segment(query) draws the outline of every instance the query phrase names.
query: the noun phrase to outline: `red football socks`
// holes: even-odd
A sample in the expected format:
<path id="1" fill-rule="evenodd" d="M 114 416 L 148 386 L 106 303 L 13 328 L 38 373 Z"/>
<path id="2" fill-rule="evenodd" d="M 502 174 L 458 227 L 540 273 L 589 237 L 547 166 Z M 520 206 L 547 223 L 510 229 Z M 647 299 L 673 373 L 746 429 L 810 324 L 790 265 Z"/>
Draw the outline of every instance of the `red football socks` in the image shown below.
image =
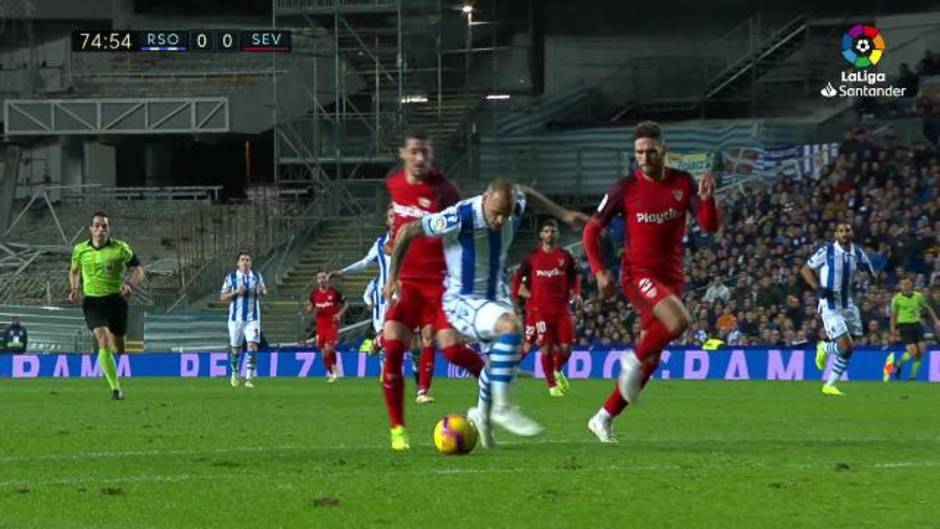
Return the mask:
<path id="1" fill-rule="evenodd" d="M 435 350 L 433 346 L 424 346 L 422 350 L 419 362 L 419 373 L 418 392 L 427 392 L 430 388 L 433 375 L 435 356 Z"/>
<path id="2" fill-rule="evenodd" d="M 402 364 L 405 351 L 405 345 L 401 340 L 390 339 L 385 341 L 385 358 L 383 368 L 383 380 L 382 387 L 389 419 L 392 427 L 404 425 L 404 416 L 403 395 L 404 385 L 402 377 Z"/>
<path id="3" fill-rule="evenodd" d="M 334 372 L 335 360 L 335 351 L 323 352 L 323 359 L 325 367 L 327 374 L 331 374 Z"/>
<path id="4" fill-rule="evenodd" d="M 554 375 L 555 367 L 555 363 L 553 351 L 553 347 L 549 344 L 547 344 L 542 346 L 540 354 L 542 369 L 544 373 L 546 383 L 549 388 L 555 387 L 557 382 Z"/>
<path id="5" fill-rule="evenodd" d="M 444 357 L 450 362 L 466 369 L 473 375 L 478 377 L 486 362 L 475 351 L 467 346 L 461 344 L 457 344 L 446 348 L 443 351 Z"/>

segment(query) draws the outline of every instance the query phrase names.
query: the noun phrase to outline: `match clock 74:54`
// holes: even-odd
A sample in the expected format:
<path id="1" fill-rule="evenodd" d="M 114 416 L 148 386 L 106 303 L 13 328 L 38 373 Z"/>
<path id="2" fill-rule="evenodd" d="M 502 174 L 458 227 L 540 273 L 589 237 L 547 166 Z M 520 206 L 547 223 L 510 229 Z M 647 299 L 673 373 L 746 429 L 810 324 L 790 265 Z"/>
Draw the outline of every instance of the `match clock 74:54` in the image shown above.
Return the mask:
<path id="1" fill-rule="evenodd" d="M 80 30 L 72 32 L 72 50 L 80 52 L 107 51 L 137 51 L 137 40 L 135 32 L 131 31 L 103 30 Z"/>

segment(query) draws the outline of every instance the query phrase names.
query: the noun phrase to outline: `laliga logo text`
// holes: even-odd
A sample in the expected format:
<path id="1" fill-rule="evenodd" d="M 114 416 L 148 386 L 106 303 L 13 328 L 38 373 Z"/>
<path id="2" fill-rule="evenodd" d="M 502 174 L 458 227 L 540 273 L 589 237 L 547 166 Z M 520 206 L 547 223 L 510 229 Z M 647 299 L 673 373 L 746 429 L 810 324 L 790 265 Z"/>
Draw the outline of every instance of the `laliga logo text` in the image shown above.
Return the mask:
<path id="1" fill-rule="evenodd" d="M 875 26 L 858 24 L 851 28 L 843 35 L 841 43 L 841 56 L 856 69 L 841 72 L 840 80 L 842 84 L 835 86 L 830 82 L 820 90 L 821 95 L 827 98 L 840 97 L 906 97 L 906 88 L 896 87 L 892 85 L 885 86 L 881 85 L 887 82 L 887 77 L 884 73 L 867 70 L 880 62 L 887 50 L 885 39 Z"/>

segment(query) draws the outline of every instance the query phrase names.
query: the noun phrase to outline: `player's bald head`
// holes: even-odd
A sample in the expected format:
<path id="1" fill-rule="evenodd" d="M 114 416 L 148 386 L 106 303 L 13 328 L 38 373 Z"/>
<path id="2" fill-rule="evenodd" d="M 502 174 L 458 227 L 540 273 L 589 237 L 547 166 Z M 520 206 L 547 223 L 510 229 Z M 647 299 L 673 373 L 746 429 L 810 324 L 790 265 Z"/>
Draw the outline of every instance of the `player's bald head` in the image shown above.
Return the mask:
<path id="1" fill-rule="evenodd" d="M 487 188 L 487 192 L 494 194 L 500 194 L 511 195 L 514 188 L 514 184 L 509 180 L 504 178 L 500 178 L 490 182 Z"/>
<path id="2" fill-rule="evenodd" d="M 489 225 L 494 228 L 499 227 L 512 215 L 513 209 L 515 203 L 514 196 L 514 186 L 512 182 L 507 179 L 498 179 L 491 182 L 488 186 L 484 195 L 484 200 L 483 209 Z"/>

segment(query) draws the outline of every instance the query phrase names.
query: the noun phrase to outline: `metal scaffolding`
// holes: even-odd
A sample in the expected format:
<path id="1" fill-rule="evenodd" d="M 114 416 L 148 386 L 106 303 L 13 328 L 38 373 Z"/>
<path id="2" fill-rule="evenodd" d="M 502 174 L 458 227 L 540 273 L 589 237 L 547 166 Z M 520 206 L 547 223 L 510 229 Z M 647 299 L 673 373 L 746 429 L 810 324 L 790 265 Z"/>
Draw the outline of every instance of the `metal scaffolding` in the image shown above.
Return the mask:
<path id="1" fill-rule="evenodd" d="M 381 177 L 396 160 L 401 136 L 406 126 L 418 126 L 434 135 L 439 159 L 445 150 L 456 151 L 456 140 L 468 134 L 471 116 L 489 91 L 499 69 L 495 55 L 511 48 L 497 46 L 496 0 L 488 1 L 492 20 L 475 19 L 468 3 L 446 3 L 441 0 L 274 0 L 273 26 L 312 34 L 312 50 L 306 51 L 317 57 L 313 84 L 305 88 L 314 110 L 300 118 L 275 120 L 275 181 L 280 185 L 304 185 L 336 179 Z M 481 82 L 470 82 L 475 57 L 490 56 L 494 71 Z M 453 159 L 457 159 L 463 150 L 446 153 Z M 280 97 L 276 87 L 272 99 Z"/>

